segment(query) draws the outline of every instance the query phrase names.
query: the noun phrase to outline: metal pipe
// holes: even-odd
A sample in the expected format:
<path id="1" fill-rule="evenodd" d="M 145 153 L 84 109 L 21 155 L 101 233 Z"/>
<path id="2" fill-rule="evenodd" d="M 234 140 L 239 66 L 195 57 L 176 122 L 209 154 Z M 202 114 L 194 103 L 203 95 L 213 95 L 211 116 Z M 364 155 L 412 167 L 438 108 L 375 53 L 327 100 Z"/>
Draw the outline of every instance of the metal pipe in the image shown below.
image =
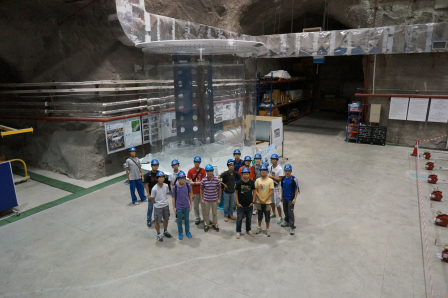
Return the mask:
<path id="1" fill-rule="evenodd" d="M 149 83 L 164 84 L 168 83 L 170 84 L 174 84 L 174 80 L 153 80 L 149 79 L 147 80 L 108 80 L 94 81 L 72 82 L 53 82 L 31 83 L 8 83 L 0 84 L 0 87 L 13 87 L 17 88 L 26 87 L 52 86 L 68 86 L 72 85 L 76 86 L 93 85 L 115 85 L 138 84 L 144 84 Z"/>

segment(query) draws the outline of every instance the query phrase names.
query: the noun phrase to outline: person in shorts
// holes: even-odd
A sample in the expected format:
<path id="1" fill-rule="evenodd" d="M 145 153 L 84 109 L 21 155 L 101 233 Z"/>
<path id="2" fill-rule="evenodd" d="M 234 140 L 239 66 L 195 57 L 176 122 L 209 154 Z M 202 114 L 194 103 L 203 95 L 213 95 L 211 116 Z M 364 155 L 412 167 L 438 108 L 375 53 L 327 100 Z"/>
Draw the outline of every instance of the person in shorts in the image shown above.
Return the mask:
<path id="1" fill-rule="evenodd" d="M 274 184 L 272 179 L 267 176 L 268 172 L 268 167 L 265 165 L 260 166 L 261 178 L 258 178 L 255 183 L 255 193 L 258 210 L 258 226 L 256 234 L 260 234 L 262 232 L 261 225 L 264 214 L 266 226 L 266 233 L 267 237 L 270 237 L 270 232 L 269 228 L 270 222 L 271 197 L 273 193 L 274 188 Z"/>
<path id="2" fill-rule="evenodd" d="M 171 174 L 169 174 L 168 178 L 169 184 L 170 182 L 170 186 L 171 192 L 173 189 L 174 183 L 175 185 L 178 179 L 179 168 L 179 164 L 180 165 L 178 160 L 177 159 L 173 159 L 175 160 L 172 160 L 171 165 L 173 170 Z"/>
<path id="3" fill-rule="evenodd" d="M 274 182 L 274 191 L 271 200 L 272 213 L 271 218 L 276 218 L 276 206 L 279 216 L 277 221 L 278 225 L 282 223 L 282 213 L 280 197 L 281 197 L 281 188 L 280 183 L 284 175 L 283 169 L 281 167 L 278 163 L 279 158 L 277 154 L 271 154 L 271 161 L 272 165 L 269 170 L 269 176 Z"/>
<path id="4" fill-rule="evenodd" d="M 221 199 L 221 193 L 220 191 L 221 183 L 218 178 L 214 176 L 214 169 L 212 165 L 208 164 L 205 168 L 206 174 L 207 176 L 202 180 L 201 185 L 200 193 L 201 197 L 201 201 L 204 207 L 204 231 L 208 233 L 209 227 L 209 223 L 219 233 L 219 229 L 217 221 L 217 207 Z M 213 220 L 211 223 L 209 215 L 210 211 L 210 207 L 212 207 Z"/>
<path id="5" fill-rule="evenodd" d="M 186 184 L 186 176 L 184 172 L 180 171 L 178 174 L 178 183 L 174 184 L 172 191 L 172 205 L 175 213 L 177 217 L 178 230 L 179 234 L 178 236 L 179 240 L 183 240 L 183 232 L 182 221 L 184 218 L 185 224 L 185 230 L 187 238 L 193 238 L 190 232 L 189 221 L 189 215 L 191 208 L 193 204 L 193 197 L 192 190 L 190 184 Z"/>
<path id="6" fill-rule="evenodd" d="M 157 174 L 157 184 L 153 187 L 151 191 L 151 195 L 150 199 L 154 204 L 154 212 L 155 228 L 157 232 L 157 240 L 161 242 L 163 241 L 163 236 L 170 238 L 172 237 L 167 230 L 169 217 L 170 216 L 169 205 L 167 195 L 169 191 L 168 185 L 164 183 L 165 178 L 165 174 L 160 171 Z M 160 223 L 164 222 L 163 223 L 164 232 L 163 235 L 160 232 Z"/>
<path id="7" fill-rule="evenodd" d="M 136 147 L 129 148 L 130 156 L 126 161 L 126 166 L 127 182 L 130 186 L 131 197 L 133 205 L 139 205 L 137 198 L 135 194 L 135 189 L 137 189 L 140 198 L 143 203 L 148 199 L 145 195 L 145 189 L 143 184 L 144 178 L 143 172 L 141 166 L 140 160 L 136 156 Z"/>
<path id="8" fill-rule="evenodd" d="M 194 159 L 194 167 L 189 170 L 187 176 L 189 182 L 193 189 L 193 201 L 194 211 L 196 219 L 195 220 L 195 224 L 198 225 L 202 221 L 201 214 L 203 219 L 204 207 L 201 203 L 200 189 L 201 181 L 206 177 L 206 173 L 203 168 L 200 168 L 201 161 L 201 157 L 197 156 Z M 200 208 L 202 212 L 199 212 Z M 201 208 L 200 207 L 201 204 Z"/>
<path id="9" fill-rule="evenodd" d="M 281 180 L 281 200 L 283 204 L 283 210 L 285 214 L 285 218 L 284 223 L 280 226 L 285 227 L 290 227 L 290 236 L 295 234 L 296 225 L 295 227 L 294 207 L 296 203 L 297 195 L 300 193 L 298 181 L 292 174 L 292 167 L 290 164 L 286 164 L 284 168 L 285 173 L 285 177 Z"/>
<path id="10" fill-rule="evenodd" d="M 152 188 L 157 184 L 158 180 L 157 175 L 159 166 L 159 162 L 157 159 L 153 159 L 152 161 L 151 159 L 151 171 L 147 172 L 144 176 L 144 182 L 146 190 L 147 195 L 150 196 L 151 194 Z M 147 226 L 151 228 L 151 224 L 153 213 L 153 203 L 150 199 L 148 202 L 147 221 Z"/>
<path id="11" fill-rule="evenodd" d="M 242 226 L 242 222 L 244 217 L 246 218 L 246 234 L 250 236 L 255 237 L 251 230 L 251 223 L 253 207 L 255 200 L 255 196 L 254 192 L 255 186 L 254 181 L 250 179 L 250 171 L 248 167 L 244 167 L 242 170 L 242 179 L 237 182 L 235 192 L 235 196 L 237 207 L 237 214 L 236 237 L 238 239 L 240 239 Z"/>
<path id="12" fill-rule="evenodd" d="M 234 160 L 230 159 L 227 162 L 228 170 L 223 172 L 218 178 L 222 180 L 221 184 L 224 188 L 222 194 L 224 202 L 224 221 L 228 223 L 228 219 L 236 220 L 237 218 L 233 216 L 233 214 L 235 207 L 235 189 L 236 181 L 241 178 L 240 174 L 234 170 Z"/>

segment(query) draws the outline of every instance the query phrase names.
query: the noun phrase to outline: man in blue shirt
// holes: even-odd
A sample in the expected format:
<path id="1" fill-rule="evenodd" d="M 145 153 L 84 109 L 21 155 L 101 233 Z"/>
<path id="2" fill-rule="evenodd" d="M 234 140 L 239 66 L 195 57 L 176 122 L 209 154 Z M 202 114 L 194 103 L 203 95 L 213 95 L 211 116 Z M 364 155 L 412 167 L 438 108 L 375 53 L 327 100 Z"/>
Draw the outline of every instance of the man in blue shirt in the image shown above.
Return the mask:
<path id="1" fill-rule="evenodd" d="M 296 201 L 297 196 L 300 192 L 297 178 L 291 175 L 292 173 L 292 167 L 290 164 L 286 164 L 284 168 L 285 173 L 285 177 L 281 181 L 281 201 L 283 204 L 283 210 L 285 214 L 284 223 L 280 226 L 285 227 L 290 227 L 290 235 L 295 235 L 295 225 L 294 208 Z"/>
<path id="2" fill-rule="evenodd" d="M 239 149 L 235 149 L 233 154 L 234 156 L 234 172 L 235 170 L 238 174 L 240 168 L 244 165 L 244 161 L 241 158 L 241 151 Z M 237 182 L 239 179 L 236 180 L 236 181 Z"/>

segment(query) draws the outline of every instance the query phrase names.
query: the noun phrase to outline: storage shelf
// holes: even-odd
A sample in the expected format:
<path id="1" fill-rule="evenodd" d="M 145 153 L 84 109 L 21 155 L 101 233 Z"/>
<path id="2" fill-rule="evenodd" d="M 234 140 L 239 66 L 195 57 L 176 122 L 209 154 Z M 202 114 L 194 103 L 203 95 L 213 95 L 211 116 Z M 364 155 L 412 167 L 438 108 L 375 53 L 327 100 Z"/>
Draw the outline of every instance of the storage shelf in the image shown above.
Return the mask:
<path id="1" fill-rule="evenodd" d="M 293 77 L 295 78 L 288 79 L 284 79 L 278 80 L 276 81 L 272 80 L 272 84 L 290 83 L 297 82 L 306 81 L 306 78 L 304 77 Z M 269 80 L 264 80 L 259 83 L 262 84 L 268 83 L 271 81 Z"/>
<path id="2" fill-rule="evenodd" d="M 362 107 L 360 102 L 360 107 L 356 110 L 350 110 L 351 105 L 349 103 L 348 108 L 347 118 L 346 133 L 346 137 L 345 141 L 352 140 L 356 141 L 357 144 L 359 140 L 360 123 Z M 350 124 L 351 119 L 352 120 L 357 120 L 354 122 L 358 122 L 355 124 Z"/>

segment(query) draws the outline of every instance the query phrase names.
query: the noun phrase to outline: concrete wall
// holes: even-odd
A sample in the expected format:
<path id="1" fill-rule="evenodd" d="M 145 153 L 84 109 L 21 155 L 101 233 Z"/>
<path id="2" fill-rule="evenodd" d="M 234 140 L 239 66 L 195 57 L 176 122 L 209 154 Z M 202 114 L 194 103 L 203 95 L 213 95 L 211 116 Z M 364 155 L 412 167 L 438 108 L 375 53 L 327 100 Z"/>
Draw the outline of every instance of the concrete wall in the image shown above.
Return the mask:
<path id="1" fill-rule="evenodd" d="M 448 53 L 433 54 L 414 54 L 392 55 L 378 55 L 376 60 L 375 89 L 375 94 L 425 94 L 432 95 L 439 94 L 448 96 Z M 444 123 L 438 123 L 392 120 L 388 120 L 390 102 L 390 98 L 372 98 L 367 99 L 369 104 L 382 104 L 380 125 L 388 125 L 387 142 L 412 146 L 414 145 L 417 139 L 433 138 L 446 134 L 448 129 L 448 125 Z M 446 148 L 447 138 L 443 138 L 439 140 L 431 142 L 425 142 L 422 146 L 430 148 Z M 371 77 L 369 94 L 373 92 L 373 70 L 374 62 L 371 65 Z"/>

